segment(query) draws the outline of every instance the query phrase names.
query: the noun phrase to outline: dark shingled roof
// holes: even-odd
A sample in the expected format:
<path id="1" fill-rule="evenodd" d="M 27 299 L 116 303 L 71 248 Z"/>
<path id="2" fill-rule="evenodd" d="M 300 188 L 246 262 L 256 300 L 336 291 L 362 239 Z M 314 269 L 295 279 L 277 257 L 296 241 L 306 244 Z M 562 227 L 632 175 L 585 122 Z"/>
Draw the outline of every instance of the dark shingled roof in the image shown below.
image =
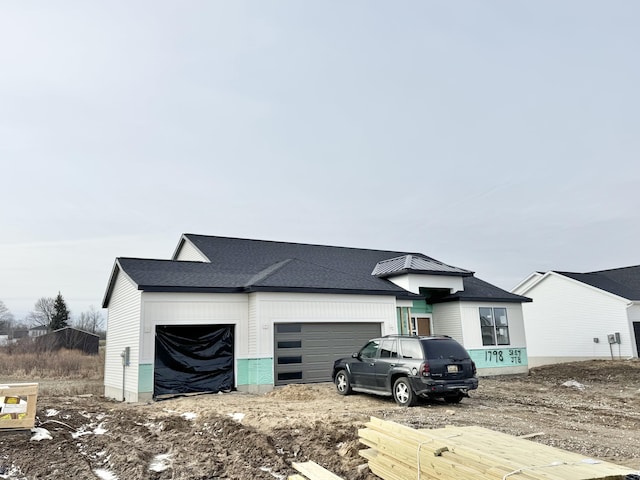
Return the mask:
<path id="1" fill-rule="evenodd" d="M 432 303 L 438 303 L 452 301 L 476 301 L 499 302 L 511 302 L 515 303 L 530 302 L 533 300 L 524 296 L 514 294 L 504 290 L 478 278 L 474 277 L 463 277 L 463 282 L 464 290 L 432 300 Z"/>
<path id="2" fill-rule="evenodd" d="M 444 265 L 436 260 L 418 253 L 353 248 L 185 234 L 184 238 L 191 242 L 210 262 L 206 262 L 128 258 L 118 258 L 116 268 L 121 268 L 143 291 L 182 292 L 217 292 L 221 293 L 263 291 L 368 294 L 377 295 L 391 295 L 403 299 L 418 299 L 424 297 L 411 293 L 386 279 L 371 274 L 379 262 L 411 254 L 434 264 Z M 483 282 L 486 286 L 483 291 L 492 295 L 487 301 L 499 297 L 495 292 L 501 292 L 513 301 L 521 302 L 524 297 L 513 295 Z M 448 266 L 454 274 L 472 275 L 472 272 Z M 104 305 L 108 303 L 112 287 L 111 284 L 105 296 Z M 476 288 L 474 300 L 481 292 Z M 467 280 L 474 277 L 465 277 L 465 289 Z"/>
<path id="3" fill-rule="evenodd" d="M 640 301 L 640 265 L 620 268 L 582 273 L 555 271 L 555 273 L 568 277 L 594 287 L 619 296 L 631 301 Z"/>

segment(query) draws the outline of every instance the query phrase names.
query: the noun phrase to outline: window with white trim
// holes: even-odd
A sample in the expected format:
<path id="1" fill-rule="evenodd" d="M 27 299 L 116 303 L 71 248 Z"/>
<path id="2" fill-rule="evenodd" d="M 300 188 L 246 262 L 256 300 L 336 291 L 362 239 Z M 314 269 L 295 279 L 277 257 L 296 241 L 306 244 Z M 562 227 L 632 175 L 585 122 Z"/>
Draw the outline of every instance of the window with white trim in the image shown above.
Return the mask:
<path id="1" fill-rule="evenodd" d="M 483 345 L 510 345 L 509 330 L 507 315 L 507 309 L 503 307 L 480 307 L 479 310 L 482 338 Z"/>

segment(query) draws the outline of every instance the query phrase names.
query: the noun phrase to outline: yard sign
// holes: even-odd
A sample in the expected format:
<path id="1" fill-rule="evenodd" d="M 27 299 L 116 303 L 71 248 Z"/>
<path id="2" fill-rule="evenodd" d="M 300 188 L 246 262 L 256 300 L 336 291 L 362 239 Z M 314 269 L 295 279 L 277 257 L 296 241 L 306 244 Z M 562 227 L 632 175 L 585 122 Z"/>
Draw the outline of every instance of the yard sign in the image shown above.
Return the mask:
<path id="1" fill-rule="evenodd" d="M 0 385 L 0 430 L 7 429 L 29 429 L 35 426 L 35 420 L 38 384 L 36 383 L 26 383 L 22 384 L 16 384 Z"/>

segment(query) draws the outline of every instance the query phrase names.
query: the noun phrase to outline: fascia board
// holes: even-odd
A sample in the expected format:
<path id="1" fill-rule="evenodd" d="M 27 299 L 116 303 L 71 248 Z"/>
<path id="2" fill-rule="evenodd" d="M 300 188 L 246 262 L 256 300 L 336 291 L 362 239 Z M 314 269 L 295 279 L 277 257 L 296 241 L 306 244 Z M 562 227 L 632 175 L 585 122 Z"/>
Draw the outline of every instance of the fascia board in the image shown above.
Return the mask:
<path id="1" fill-rule="evenodd" d="M 110 277 L 108 284 L 107 289 L 103 298 L 102 308 L 108 308 L 108 305 L 118 274 L 122 274 L 131 284 L 135 286 L 139 289 L 139 285 L 124 271 L 120 264 L 119 259 L 116 259 Z"/>
<path id="2" fill-rule="evenodd" d="M 541 274 L 538 272 L 533 272 L 511 289 L 510 293 L 521 295 L 525 295 L 532 287 L 536 285 L 544 278 L 546 274 Z M 518 291 L 520 287 L 524 285 L 528 282 L 535 277 L 539 277 L 537 281 L 531 283 L 527 288 L 522 291 Z"/>
<path id="3" fill-rule="evenodd" d="M 188 242 L 198 253 L 210 263 L 210 260 L 195 244 L 188 239 L 187 234 L 182 234 L 177 246 L 174 251 L 173 256 L 172 254 L 171 260 L 177 260 L 177 257 L 184 243 Z"/>

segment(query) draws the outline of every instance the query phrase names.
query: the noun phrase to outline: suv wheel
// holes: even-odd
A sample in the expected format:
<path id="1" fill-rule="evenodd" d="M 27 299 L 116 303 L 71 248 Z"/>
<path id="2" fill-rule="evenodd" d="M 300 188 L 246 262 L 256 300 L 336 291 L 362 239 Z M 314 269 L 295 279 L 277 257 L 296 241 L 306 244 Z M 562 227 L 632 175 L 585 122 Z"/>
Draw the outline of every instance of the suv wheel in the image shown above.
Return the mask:
<path id="1" fill-rule="evenodd" d="M 393 397 L 396 402 L 399 406 L 405 406 L 407 407 L 415 405 L 417 399 L 415 394 L 412 389 L 408 379 L 405 377 L 401 377 L 396 380 L 393 387 Z"/>
<path id="2" fill-rule="evenodd" d="M 346 370 L 339 370 L 335 377 L 335 383 L 337 390 L 340 395 L 346 395 L 351 394 L 352 390 Z"/>

